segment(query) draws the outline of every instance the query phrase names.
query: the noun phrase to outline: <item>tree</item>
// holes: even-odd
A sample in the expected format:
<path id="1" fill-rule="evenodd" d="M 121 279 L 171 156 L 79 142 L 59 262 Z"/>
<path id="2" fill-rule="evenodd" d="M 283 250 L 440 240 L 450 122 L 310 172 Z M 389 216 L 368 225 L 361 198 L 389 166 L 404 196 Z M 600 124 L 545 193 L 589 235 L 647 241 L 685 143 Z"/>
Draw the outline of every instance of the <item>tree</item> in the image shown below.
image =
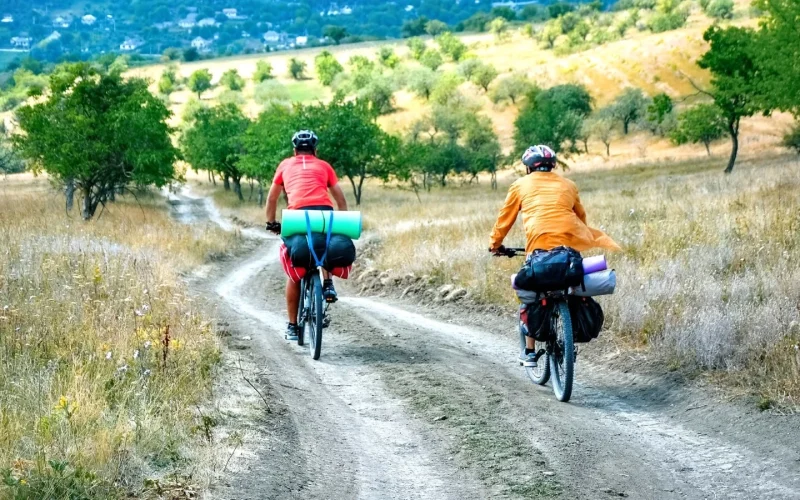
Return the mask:
<path id="1" fill-rule="evenodd" d="M 765 100 L 763 92 L 762 73 L 759 63 L 761 55 L 756 42 L 756 34 L 752 29 L 733 27 L 723 29 L 717 26 L 712 26 L 704 34 L 704 40 L 710 43 L 710 49 L 699 59 L 698 64 L 701 68 L 710 70 L 712 74 L 712 91 L 702 91 L 713 98 L 714 102 L 721 110 L 727 125 L 727 130 L 732 142 L 732 150 L 725 173 L 732 172 L 737 157 L 739 129 L 741 118 L 751 116 L 758 111 L 763 111 Z"/>
<path id="2" fill-rule="evenodd" d="M 323 51 L 315 57 L 315 67 L 318 78 L 321 84 L 329 87 L 333 82 L 336 76 L 345 70 L 335 57 L 328 51 Z"/>
<path id="3" fill-rule="evenodd" d="M 401 33 L 404 38 L 417 37 L 426 34 L 426 27 L 428 20 L 425 16 L 421 16 L 417 18 L 412 20 L 408 20 L 404 22 L 401 28 Z"/>
<path id="4" fill-rule="evenodd" d="M 445 32 L 436 38 L 436 41 L 440 48 L 441 52 L 447 55 L 455 62 L 461 61 L 466 54 L 468 49 L 466 45 L 458 38 L 449 32 Z"/>
<path id="5" fill-rule="evenodd" d="M 662 126 L 664 123 L 667 117 L 671 115 L 673 110 L 673 102 L 669 95 L 665 93 L 660 93 L 655 96 L 650 104 L 647 108 L 647 120 L 651 125 L 651 130 L 655 133 L 660 131 L 663 132 Z"/>
<path id="6" fill-rule="evenodd" d="M 491 15 L 495 18 L 500 18 L 504 19 L 509 22 L 517 20 L 517 15 L 515 11 L 511 7 L 503 6 L 498 7 L 494 7 L 491 11 Z"/>
<path id="7" fill-rule="evenodd" d="M 508 27 L 509 29 L 509 24 L 507 20 L 503 17 L 499 17 L 494 19 L 489 23 L 489 27 L 490 31 L 494 34 L 497 41 L 500 42 L 504 42 L 508 40 L 509 36 Z"/>
<path id="8" fill-rule="evenodd" d="M 188 86 L 191 91 L 197 94 L 198 99 L 202 99 L 202 93 L 211 88 L 212 76 L 208 69 L 200 69 L 191 74 L 188 81 Z"/>
<path id="9" fill-rule="evenodd" d="M 394 86 L 392 81 L 385 76 L 373 73 L 364 86 L 360 88 L 358 95 L 359 99 L 367 102 L 372 111 L 379 115 L 387 114 L 394 110 Z"/>
<path id="10" fill-rule="evenodd" d="M 305 78 L 305 73 L 307 65 L 306 62 L 293 57 L 289 62 L 289 73 L 292 78 L 296 80 L 301 80 Z"/>
<path id="11" fill-rule="evenodd" d="M 659 0 L 656 9 L 657 12 L 649 19 L 649 27 L 654 33 L 658 33 L 677 29 L 684 26 L 688 18 L 690 13 L 688 9 L 680 6 L 680 0 Z"/>
<path id="12" fill-rule="evenodd" d="M 431 20 L 426 23 L 425 28 L 425 32 L 430 35 L 435 37 L 445 32 L 448 28 L 447 24 L 438 20 Z"/>
<path id="13" fill-rule="evenodd" d="M 250 123 L 239 107 L 232 104 L 227 104 L 198 110 L 194 118 L 194 124 L 183 133 L 180 139 L 180 143 L 185 159 L 196 170 L 205 170 L 220 173 L 226 180 L 231 179 L 233 183 L 233 189 L 240 201 L 244 200 L 241 188 L 241 179 L 243 174 L 239 167 L 240 157 L 244 154 L 243 143 L 243 137 Z"/>
<path id="14" fill-rule="evenodd" d="M 462 82 L 461 78 L 456 74 L 451 72 L 447 72 L 440 76 L 430 95 L 431 100 L 440 105 L 446 105 L 450 103 L 456 98 L 459 93 L 459 87 Z"/>
<path id="15" fill-rule="evenodd" d="M 534 90 L 535 86 L 523 73 L 514 73 L 511 75 L 500 79 L 490 94 L 492 102 L 497 103 L 509 99 L 512 104 L 516 104 L 519 98 L 528 94 Z"/>
<path id="16" fill-rule="evenodd" d="M 388 46 L 384 46 L 379 49 L 377 55 L 379 63 L 383 66 L 391 69 L 395 69 L 399 65 L 401 61 L 392 48 Z"/>
<path id="17" fill-rule="evenodd" d="M 561 27 L 557 21 L 551 21 L 546 23 L 543 29 L 540 33 L 539 38 L 541 42 L 545 44 L 548 49 L 554 49 L 555 43 L 562 34 Z"/>
<path id="18" fill-rule="evenodd" d="M 488 89 L 491 83 L 495 80 L 498 75 L 497 70 L 491 64 L 483 64 L 473 73 L 471 82 L 480 87 L 488 94 Z"/>
<path id="19" fill-rule="evenodd" d="M 549 146 L 557 153 L 570 153 L 577 152 L 576 143 L 580 134 L 583 120 L 591 111 L 591 98 L 587 90 L 583 86 L 574 84 L 568 84 L 552 87 L 537 94 L 534 99 L 529 99 L 521 109 L 515 123 L 515 130 L 514 137 L 517 153 L 520 154 L 532 144 L 545 144 Z"/>
<path id="20" fill-rule="evenodd" d="M 410 50 L 412 58 L 416 60 L 420 60 L 422 56 L 425 52 L 427 47 L 425 41 L 418 37 L 413 37 L 415 38 L 411 38 L 406 42 Z"/>
<path id="21" fill-rule="evenodd" d="M 735 6 L 733 0 L 712 0 L 704 10 L 709 16 L 718 19 L 732 19 Z"/>
<path id="22" fill-rule="evenodd" d="M 183 52 L 182 58 L 184 62 L 191 62 L 196 61 L 200 59 L 200 55 L 198 51 L 193 47 L 186 49 Z"/>
<path id="23" fill-rule="evenodd" d="M 243 138 L 243 144 L 245 152 L 241 157 L 239 167 L 243 174 L 257 180 L 259 184 L 259 206 L 264 204 L 264 186 L 271 181 L 280 162 L 292 154 L 292 147 L 289 139 L 297 129 L 297 119 L 295 113 L 290 108 L 276 104 L 270 104 L 247 129 Z M 281 84 L 272 81 L 262 85 Z"/>
<path id="24" fill-rule="evenodd" d="M 784 148 L 793 149 L 800 155 L 800 124 L 795 123 L 789 132 L 786 133 L 783 138 L 781 144 Z"/>
<path id="25" fill-rule="evenodd" d="M 13 141 L 19 156 L 29 161 L 34 172 L 45 172 L 53 179 L 65 185 L 74 186 L 83 196 L 81 215 L 86 221 L 94 216 L 98 207 L 110 200 L 114 194 L 131 186 L 164 186 L 175 178 L 174 163 L 178 155 L 170 140 L 171 129 L 167 123 L 171 113 L 162 101 L 148 91 L 148 82 L 138 78 L 123 79 L 119 74 L 102 72 L 84 62 L 61 68 L 50 77 L 50 91 L 47 97 L 17 110 L 19 126 L 24 133 L 15 135 Z"/>
<path id="26" fill-rule="evenodd" d="M 166 69 L 162 74 L 158 82 L 158 87 L 159 93 L 167 96 L 171 94 L 175 90 L 177 78 L 173 69 Z"/>
<path id="27" fill-rule="evenodd" d="M 466 59 L 459 64 L 457 70 L 459 74 L 467 80 L 470 80 L 477 69 L 483 65 L 482 61 L 476 58 L 470 58 Z"/>
<path id="28" fill-rule="evenodd" d="M 759 61 L 761 71 L 763 71 L 762 86 L 764 87 L 762 107 L 766 109 L 778 109 L 791 112 L 796 116 L 800 115 L 800 38 L 797 34 L 797 21 L 800 16 L 800 3 L 793 0 L 758 0 L 754 5 L 765 13 L 757 41 L 760 55 Z"/>
<path id="29" fill-rule="evenodd" d="M 253 76 L 253 81 L 257 84 L 265 81 L 266 80 L 273 79 L 274 77 L 272 72 L 273 70 L 271 63 L 261 60 L 256 63 L 256 67 Z"/>
<path id="30" fill-rule="evenodd" d="M 23 172 L 25 169 L 25 164 L 20 157 L 10 146 L 4 137 L 0 137 L 0 174 L 5 175 Z"/>
<path id="31" fill-rule="evenodd" d="M 525 6 L 524 6 L 518 15 L 519 19 L 526 21 L 530 21 L 541 18 L 542 14 L 540 10 L 540 7 L 534 4 L 530 4 Z"/>
<path id="32" fill-rule="evenodd" d="M 323 36 L 327 37 L 333 40 L 336 45 L 339 45 L 342 39 L 347 38 L 348 34 L 346 27 L 330 25 L 323 28 Z"/>
<path id="33" fill-rule="evenodd" d="M 635 88 L 626 88 L 614 101 L 609 107 L 609 112 L 611 117 L 623 125 L 623 133 L 627 135 L 631 124 L 636 122 L 644 117 L 651 100 L 645 95 L 641 89 Z"/>
<path id="34" fill-rule="evenodd" d="M 491 177 L 491 189 L 497 189 L 497 170 L 502 158 L 502 154 L 500 144 L 491 121 L 488 117 L 471 113 L 465 122 L 464 133 L 464 148 L 469 151 L 468 162 L 468 168 L 473 180 L 482 172 L 488 172 Z"/>
<path id="35" fill-rule="evenodd" d="M 481 33 L 486 31 L 486 27 L 493 18 L 489 13 L 479 11 L 474 14 L 469 18 L 463 22 L 463 26 L 465 31 L 481 32 Z"/>
<path id="36" fill-rule="evenodd" d="M 725 135 L 727 126 L 725 119 L 722 114 L 720 109 L 714 104 L 700 104 L 681 113 L 678 117 L 678 125 L 671 133 L 671 139 L 675 144 L 696 143 L 704 143 L 708 154 L 710 157 L 710 143 L 721 138 Z"/>
<path id="37" fill-rule="evenodd" d="M 615 122 L 607 117 L 603 116 L 598 116 L 591 120 L 589 123 L 588 129 L 589 135 L 594 137 L 601 141 L 606 146 L 606 158 L 610 157 L 610 146 L 615 126 Z"/>
<path id="38" fill-rule="evenodd" d="M 274 104 L 285 104 L 291 102 L 291 97 L 287 88 L 282 84 L 276 80 L 268 80 L 260 83 L 254 88 L 254 100 L 259 104 L 263 106 L 270 106 Z"/>
<path id="39" fill-rule="evenodd" d="M 182 53 L 180 49 L 173 47 L 171 47 L 164 50 L 161 58 L 162 62 L 178 61 L 182 58 Z"/>
<path id="40" fill-rule="evenodd" d="M 399 151 L 399 140 L 383 132 L 375 121 L 376 115 L 367 103 L 359 100 L 346 102 L 340 99 L 335 99 L 329 104 L 318 104 L 301 108 L 297 127 L 306 128 L 313 128 L 324 140 L 318 152 L 320 157 L 333 165 L 339 175 L 349 179 L 357 205 L 361 205 L 364 182 L 368 178 L 388 179 L 394 173 Z"/>
<path id="41" fill-rule="evenodd" d="M 420 63 L 434 71 L 438 69 L 444 62 L 440 53 L 440 52 L 434 49 L 427 49 L 422 55 L 420 59 Z"/>
<path id="42" fill-rule="evenodd" d="M 409 88 L 413 93 L 427 101 L 430 99 L 431 94 L 437 83 L 439 78 L 436 72 L 426 67 L 422 67 L 414 70 L 409 77 Z"/>
<path id="43" fill-rule="evenodd" d="M 239 74 L 237 69 L 233 68 L 223 73 L 220 79 L 220 84 L 226 86 L 230 90 L 235 91 L 239 91 L 243 89 L 245 85 L 245 80 Z"/>

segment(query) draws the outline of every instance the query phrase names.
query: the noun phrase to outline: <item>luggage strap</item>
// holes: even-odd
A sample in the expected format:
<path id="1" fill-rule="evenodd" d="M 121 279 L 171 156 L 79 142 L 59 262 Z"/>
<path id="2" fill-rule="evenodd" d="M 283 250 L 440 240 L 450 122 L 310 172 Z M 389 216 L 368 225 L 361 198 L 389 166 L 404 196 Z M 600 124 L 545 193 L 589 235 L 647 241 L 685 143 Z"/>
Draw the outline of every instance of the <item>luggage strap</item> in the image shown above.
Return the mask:
<path id="1" fill-rule="evenodd" d="M 323 253 L 321 258 L 317 256 L 314 248 L 312 234 L 310 218 L 308 211 L 306 209 L 305 214 L 307 233 L 307 241 L 311 255 L 315 262 L 315 267 L 322 268 L 326 258 L 331 237 L 333 220 L 334 216 L 334 211 L 331 210 L 329 223 L 326 232 L 326 240 L 324 253 Z M 323 230 L 325 230 L 325 221 L 324 214 L 321 214 L 323 222 Z"/>

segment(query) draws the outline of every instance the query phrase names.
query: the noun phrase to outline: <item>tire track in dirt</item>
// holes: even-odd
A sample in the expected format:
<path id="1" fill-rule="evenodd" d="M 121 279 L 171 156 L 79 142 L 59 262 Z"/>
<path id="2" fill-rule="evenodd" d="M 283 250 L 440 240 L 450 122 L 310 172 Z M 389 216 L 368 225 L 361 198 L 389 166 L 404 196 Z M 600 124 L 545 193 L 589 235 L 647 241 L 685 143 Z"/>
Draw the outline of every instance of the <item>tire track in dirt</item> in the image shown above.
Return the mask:
<path id="1" fill-rule="evenodd" d="M 471 378 L 474 394 L 484 390 L 491 380 L 494 384 L 493 391 L 502 390 L 534 442 L 562 473 L 571 496 L 595 498 L 602 492 L 624 493 L 635 498 L 755 498 L 788 499 L 800 498 L 800 443 L 786 449 L 777 443 L 785 437 L 773 435 L 771 441 L 777 442 L 759 453 L 740 445 L 726 441 L 722 430 L 711 436 L 712 429 L 693 430 L 677 419 L 659 414 L 658 401 L 649 410 L 646 398 L 632 403 L 612 392 L 615 385 L 624 389 L 629 377 L 608 371 L 579 358 L 576 388 L 571 403 L 566 405 L 555 402 L 550 389 L 537 387 L 520 376 L 521 370 L 512 360 L 518 348 L 515 342 L 476 329 L 442 322 L 370 298 L 346 297 L 342 300 L 358 314 L 392 325 L 451 352 L 442 356 L 442 362 L 452 359 L 470 360 L 459 362 L 460 379 Z M 797 429 L 787 428 L 789 439 L 796 439 Z"/>

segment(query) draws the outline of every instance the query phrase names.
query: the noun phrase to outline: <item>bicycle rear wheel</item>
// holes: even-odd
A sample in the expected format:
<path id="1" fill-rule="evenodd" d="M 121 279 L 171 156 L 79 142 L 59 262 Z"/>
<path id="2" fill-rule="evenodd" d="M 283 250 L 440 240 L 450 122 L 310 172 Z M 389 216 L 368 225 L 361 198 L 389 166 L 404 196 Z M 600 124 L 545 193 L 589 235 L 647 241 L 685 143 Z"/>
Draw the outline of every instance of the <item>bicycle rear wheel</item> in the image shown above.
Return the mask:
<path id="1" fill-rule="evenodd" d="M 550 378 L 549 356 L 545 354 L 539 358 L 536 367 L 525 367 L 526 373 L 533 383 L 540 385 L 545 385 Z M 526 337 L 521 324 L 520 327 L 520 349 L 523 354 L 526 347 Z"/>
<path id="2" fill-rule="evenodd" d="M 562 402 L 568 402 L 571 396 L 574 374 L 574 363 L 575 359 L 572 324 L 568 305 L 565 300 L 559 300 L 554 314 L 554 322 L 556 337 L 549 359 L 554 393 L 557 399 Z"/>
<path id="3" fill-rule="evenodd" d="M 322 295 L 322 286 L 319 274 L 315 273 L 310 277 L 309 290 L 309 315 L 307 323 L 309 330 L 310 348 L 313 360 L 318 360 L 321 354 L 322 336 L 324 316 L 324 301 Z"/>

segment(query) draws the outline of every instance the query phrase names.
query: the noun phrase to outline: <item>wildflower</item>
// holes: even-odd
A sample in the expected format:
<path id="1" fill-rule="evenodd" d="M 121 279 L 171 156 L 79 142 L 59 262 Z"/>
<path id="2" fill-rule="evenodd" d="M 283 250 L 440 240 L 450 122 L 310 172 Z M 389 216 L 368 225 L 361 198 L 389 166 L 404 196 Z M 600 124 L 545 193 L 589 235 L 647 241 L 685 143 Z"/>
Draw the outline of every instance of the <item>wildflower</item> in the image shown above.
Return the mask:
<path id="1" fill-rule="evenodd" d="M 146 378 L 147 377 L 151 374 L 151 370 L 149 369 L 148 369 L 143 372 L 143 374 Z"/>
<path id="2" fill-rule="evenodd" d="M 133 356 L 134 359 L 138 359 L 140 354 L 140 352 L 138 349 L 134 351 Z"/>
<path id="3" fill-rule="evenodd" d="M 148 313 L 150 309 L 149 305 L 145 304 L 139 309 L 135 310 L 135 314 L 140 317 L 143 316 Z"/>
<path id="4" fill-rule="evenodd" d="M 111 360 L 113 356 L 111 351 L 107 351 L 109 352 L 106 352 L 105 357 L 106 360 Z"/>
<path id="5" fill-rule="evenodd" d="M 127 372 L 128 368 L 128 366 L 127 365 L 123 365 L 117 369 L 117 373 L 123 373 Z"/>
<path id="6" fill-rule="evenodd" d="M 25 485 L 27 484 L 27 481 L 24 479 L 20 479 L 19 483 L 24 486 Z"/>
<path id="7" fill-rule="evenodd" d="M 152 345 L 151 340 L 150 342 L 149 340 L 144 343 L 144 347 L 145 349 L 149 349 Z"/>

